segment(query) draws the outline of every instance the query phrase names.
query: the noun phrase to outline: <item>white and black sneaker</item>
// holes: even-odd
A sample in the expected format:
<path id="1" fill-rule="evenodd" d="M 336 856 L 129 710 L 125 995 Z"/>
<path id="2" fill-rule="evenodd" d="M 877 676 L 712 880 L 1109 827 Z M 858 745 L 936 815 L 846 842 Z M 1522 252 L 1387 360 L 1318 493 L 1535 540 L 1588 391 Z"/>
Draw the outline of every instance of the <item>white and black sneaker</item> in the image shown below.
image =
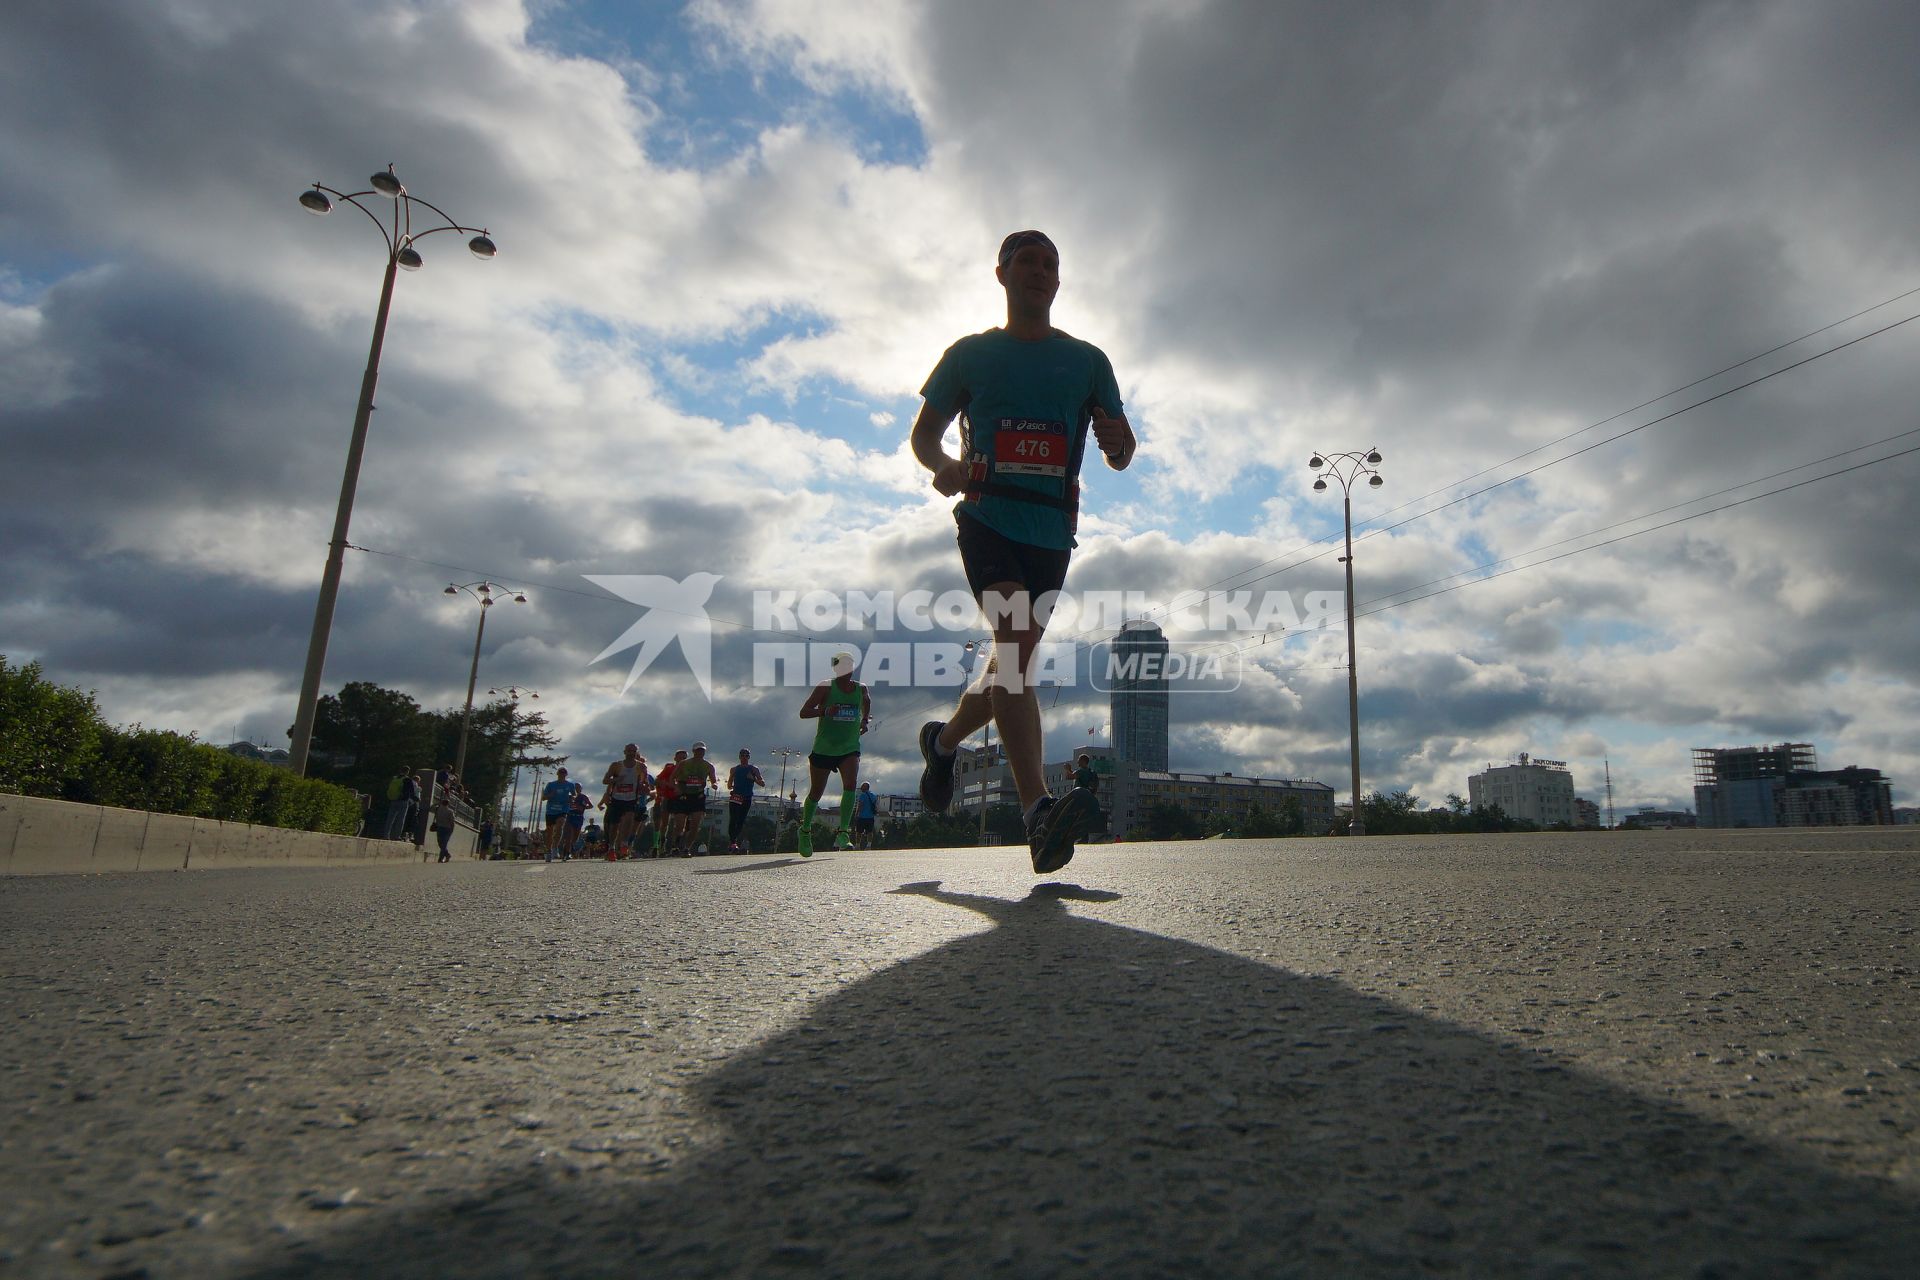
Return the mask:
<path id="1" fill-rule="evenodd" d="M 919 737 L 919 744 L 925 763 L 919 784 L 919 798 L 929 812 L 944 813 L 949 809 L 953 796 L 956 754 L 942 754 L 937 747 L 937 739 L 946 722 L 926 722 L 922 727 Z"/>
<path id="2" fill-rule="evenodd" d="M 1060 798 L 1044 797 L 1036 806 L 1026 823 L 1034 874 L 1049 874 L 1062 868 L 1073 859 L 1075 842 L 1084 832 L 1097 805 L 1091 793 L 1077 787 Z"/>

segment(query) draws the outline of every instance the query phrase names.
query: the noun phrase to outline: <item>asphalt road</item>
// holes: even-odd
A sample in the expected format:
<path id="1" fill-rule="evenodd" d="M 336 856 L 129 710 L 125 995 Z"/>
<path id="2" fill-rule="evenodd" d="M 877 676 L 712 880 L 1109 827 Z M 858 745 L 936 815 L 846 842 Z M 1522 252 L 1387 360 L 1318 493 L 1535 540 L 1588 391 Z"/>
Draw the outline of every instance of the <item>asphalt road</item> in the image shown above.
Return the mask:
<path id="1" fill-rule="evenodd" d="M 0 1277 L 579 1276 L 1912 1276 L 1920 1266 L 1920 977 L 1915 977 L 1920 828 L 1849 835 L 1708 833 L 1096 846 L 1038 888 L 1019 850 L 977 850 L 546 866 L 504 863 L 1 880 Z"/>

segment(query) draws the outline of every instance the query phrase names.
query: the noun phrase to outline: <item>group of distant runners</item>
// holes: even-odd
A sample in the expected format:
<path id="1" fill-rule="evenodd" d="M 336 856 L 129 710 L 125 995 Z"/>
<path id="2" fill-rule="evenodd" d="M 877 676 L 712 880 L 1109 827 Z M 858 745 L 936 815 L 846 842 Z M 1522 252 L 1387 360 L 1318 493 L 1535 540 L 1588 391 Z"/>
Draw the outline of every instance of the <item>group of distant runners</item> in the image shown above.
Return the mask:
<path id="1" fill-rule="evenodd" d="M 1079 474 L 1090 437 L 1112 470 L 1129 467 L 1137 448 L 1109 359 L 1099 348 L 1054 328 L 1049 315 L 1060 284 L 1058 251 L 1048 236 L 1034 229 L 1009 234 L 1000 246 L 994 273 L 1006 297 L 1006 324 L 961 338 L 946 350 L 921 390 L 923 405 L 911 430 L 911 448 L 939 494 L 954 498 L 958 547 L 965 576 L 992 633 L 992 651 L 948 718 L 920 728 L 920 799 L 931 813 L 945 813 L 951 806 L 959 745 L 991 721 L 998 728 L 1021 805 L 1033 871 L 1044 875 L 1068 864 L 1097 807 L 1087 758 L 1062 796 L 1050 795 L 1044 778 L 1041 716 L 1029 675 L 1054 597 L 1064 584 L 1078 526 Z M 631 846 L 651 803 L 652 853 L 662 856 L 695 853 L 709 795 L 720 783 L 703 742 L 695 743 L 653 774 L 633 743 L 605 772 L 597 807 L 605 812 L 608 846 L 617 853 Z M 833 678 L 810 690 L 799 716 L 818 721 L 809 763 L 809 787 L 798 825 L 797 850 L 803 858 L 813 854 L 813 821 L 828 780 L 837 773 L 843 786 L 835 848 L 870 842 L 878 800 L 858 779 L 861 737 L 872 725 L 872 704 L 867 688 L 855 679 L 851 653 L 835 657 Z M 546 857 L 574 848 L 593 802 L 563 768 L 543 791 Z M 744 852 L 744 825 L 762 776 L 744 748 L 728 774 L 728 851 Z M 960 457 L 947 453 L 944 436 L 958 418 Z"/>
<path id="2" fill-rule="evenodd" d="M 691 856 L 700 851 L 709 798 L 721 784 L 704 742 L 695 742 L 654 773 L 634 742 L 625 745 L 622 757 L 606 767 L 597 803 L 563 766 L 540 793 L 545 828 L 538 845 L 548 861 L 567 858 L 590 845 L 589 816 L 596 808 L 605 815 L 600 828 L 607 856 Z M 803 858 L 813 855 L 813 820 L 829 778 L 837 772 L 843 784 L 836 848 L 871 847 L 879 804 L 869 784 L 859 782 L 860 737 L 871 728 L 871 699 L 866 687 L 853 678 L 853 655 L 842 653 L 834 659 L 834 677 L 811 690 L 799 717 L 819 721 L 809 762 L 809 789 L 798 817 L 797 850 Z M 727 853 L 750 852 L 745 828 L 755 794 L 767 781 L 744 747 L 727 776 Z"/>
<path id="3" fill-rule="evenodd" d="M 703 741 L 675 751 L 673 759 L 652 772 L 635 742 L 626 744 L 621 758 L 611 763 L 603 773 L 598 801 L 562 767 L 540 793 L 545 828 L 537 844 L 548 861 L 569 858 L 574 851 L 603 843 L 608 856 L 691 856 L 700 849 L 709 795 L 717 790 L 720 778 Z M 766 784 L 748 749 L 739 751 L 739 763 L 729 770 L 729 852 L 744 851 L 744 824 L 755 790 Z M 596 809 L 604 816 L 604 824 L 589 822 Z"/>

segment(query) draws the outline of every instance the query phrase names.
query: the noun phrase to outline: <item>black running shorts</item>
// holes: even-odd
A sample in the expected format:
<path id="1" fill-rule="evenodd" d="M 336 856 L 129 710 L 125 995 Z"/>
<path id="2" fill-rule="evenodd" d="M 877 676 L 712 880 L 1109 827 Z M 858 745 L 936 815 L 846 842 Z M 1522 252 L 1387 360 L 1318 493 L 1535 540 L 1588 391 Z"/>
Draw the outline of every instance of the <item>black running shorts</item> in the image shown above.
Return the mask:
<path id="1" fill-rule="evenodd" d="M 1008 582 L 1020 583 L 1033 597 L 1059 591 L 1064 585 L 1071 552 L 1034 546 L 1009 539 L 967 513 L 956 513 L 957 540 L 969 588 L 979 601 L 989 587 Z"/>

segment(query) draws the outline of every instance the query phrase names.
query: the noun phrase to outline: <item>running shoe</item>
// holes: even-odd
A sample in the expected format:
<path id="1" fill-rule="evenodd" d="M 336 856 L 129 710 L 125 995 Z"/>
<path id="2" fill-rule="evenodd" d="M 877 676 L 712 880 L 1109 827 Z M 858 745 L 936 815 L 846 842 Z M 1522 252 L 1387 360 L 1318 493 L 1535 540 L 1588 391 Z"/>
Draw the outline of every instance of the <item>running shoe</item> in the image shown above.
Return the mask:
<path id="1" fill-rule="evenodd" d="M 804 826 L 797 832 L 797 851 L 802 858 L 810 858 L 813 853 L 812 832 Z"/>
<path id="2" fill-rule="evenodd" d="M 1044 798 L 1027 823 L 1032 866 L 1034 874 L 1051 874 L 1072 861 L 1075 842 L 1084 832 L 1095 806 L 1093 796 L 1086 790 L 1075 788 L 1062 798 Z"/>
<path id="3" fill-rule="evenodd" d="M 929 812 L 945 813 L 951 805 L 953 792 L 956 755 L 942 755 L 937 748 L 937 739 L 946 722 L 926 722 L 920 732 L 919 743 L 925 764 L 919 783 L 919 798 Z"/>
<path id="4" fill-rule="evenodd" d="M 851 837 L 845 832 L 840 832 L 836 835 L 834 848 L 837 850 L 849 850 L 853 847 Z"/>

